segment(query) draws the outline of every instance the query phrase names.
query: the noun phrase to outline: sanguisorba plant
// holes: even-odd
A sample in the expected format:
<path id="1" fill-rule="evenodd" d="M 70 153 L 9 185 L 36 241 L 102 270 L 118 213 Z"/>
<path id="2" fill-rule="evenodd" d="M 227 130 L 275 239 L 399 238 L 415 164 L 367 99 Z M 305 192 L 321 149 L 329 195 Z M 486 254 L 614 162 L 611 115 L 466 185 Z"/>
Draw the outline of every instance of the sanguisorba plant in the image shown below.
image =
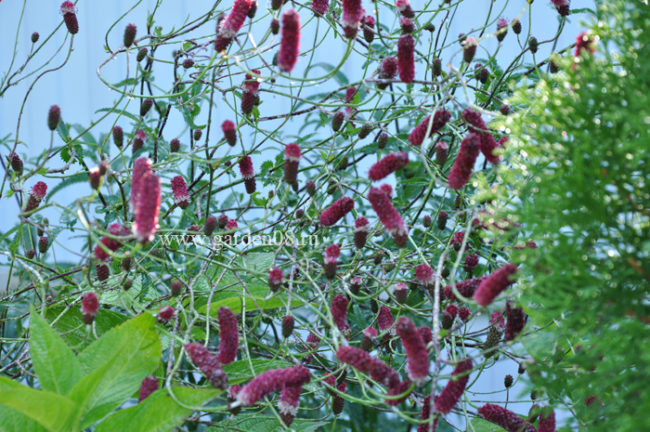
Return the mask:
<path id="1" fill-rule="evenodd" d="M 109 23 L 80 21 L 72 1 L 61 4 L 62 23 L 47 37 L 32 35 L 33 53 L 49 49 L 52 40 L 66 41 L 58 66 L 37 65 L 32 53 L 0 81 L 0 97 L 27 79 L 15 135 L 3 138 L 1 203 L 19 209 L 13 227 L 0 236 L 1 253 L 13 283 L 0 302 L 0 430 L 96 431 L 333 429 L 348 430 L 488 430 L 499 426 L 510 432 L 556 429 L 551 403 L 573 398 L 572 388 L 563 392 L 539 382 L 532 409 L 511 405 L 510 387 L 526 379 L 505 375 L 490 404 L 476 383 L 483 374 L 496 373 L 500 360 L 536 372 L 519 345 L 543 333 L 530 324 L 518 294 L 535 270 L 555 277 L 564 273 L 544 262 L 531 262 L 526 253 L 545 253 L 533 228 L 518 238 L 523 221 L 502 214 L 495 202 L 469 200 L 478 184 L 501 189 L 510 184 L 496 174 L 513 166 L 508 154 L 514 128 L 496 128 L 495 118 L 525 119 L 532 107 L 520 97 L 510 107 L 511 88 L 525 78 L 556 84 L 549 73 L 573 74 L 557 100 L 581 93 L 581 75 L 594 70 L 589 62 L 566 66 L 559 56 L 548 58 L 541 50 L 567 53 L 573 46 L 557 46 L 571 12 L 569 1 L 531 2 L 490 2 L 478 26 L 457 21 L 459 14 L 475 7 L 471 1 L 383 2 L 352 0 L 296 3 L 239 0 L 217 3 L 167 31 L 157 24 L 157 6 L 143 23 Z M 20 137 L 23 110 L 44 104 L 28 97 L 43 75 L 62 72 L 86 26 L 106 26 L 107 59 L 98 67 L 98 79 L 119 97 L 89 126 L 76 125 L 53 100 L 41 127 L 51 130 L 51 146 L 40 152 Z M 559 22 L 557 33 L 538 40 L 534 8 L 549 8 Z M 116 83 L 108 82 L 104 70 L 113 59 L 128 57 L 128 75 Z M 535 116 L 549 115 L 537 130 L 550 133 L 560 120 L 533 103 Z M 616 363 L 594 343 L 582 343 L 582 352 Z M 593 124 L 566 124 L 565 133 L 587 134 Z M 67 206 L 58 201 L 72 184 L 80 196 Z M 590 34 L 577 45 L 591 52 Z M 620 310 L 603 301 L 603 314 Z M 346 62 L 361 66 L 346 76 Z M 511 7 L 516 18 L 503 18 L 505 7 Z M 449 29 L 458 24 L 465 32 L 453 36 Z M 624 312 L 646 316 L 631 304 Z M 560 314 L 552 303 L 546 317 Z M 534 356 L 536 366 L 553 364 Z M 569 157 L 548 162 L 560 166 Z"/>

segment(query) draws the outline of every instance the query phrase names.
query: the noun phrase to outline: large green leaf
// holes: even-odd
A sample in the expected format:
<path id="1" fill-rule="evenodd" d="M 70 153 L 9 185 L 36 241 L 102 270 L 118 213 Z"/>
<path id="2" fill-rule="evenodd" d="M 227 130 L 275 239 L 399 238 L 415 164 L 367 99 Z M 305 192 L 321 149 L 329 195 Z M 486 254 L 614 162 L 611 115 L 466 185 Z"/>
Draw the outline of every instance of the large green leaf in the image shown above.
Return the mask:
<path id="1" fill-rule="evenodd" d="M 503 432 L 504 429 L 497 425 L 481 418 L 476 417 L 472 421 L 468 428 L 468 431 L 481 432 Z"/>
<path id="2" fill-rule="evenodd" d="M 78 308 L 67 308 L 64 306 L 56 306 L 47 309 L 45 314 L 46 318 L 50 323 L 56 320 L 52 327 L 61 334 L 65 342 L 76 351 L 81 350 L 93 342 L 87 329 L 87 325 L 83 321 L 81 313 Z M 94 325 L 94 330 L 99 337 L 111 329 L 127 320 L 128 316 L 109 310 L 101 309 L 95 318 Z"/>
<path id="3" fill-rule="evenodd" d="M 56 331 L 52 329 L 42 317 L 32 309 L 30 316 L 30 351 L 35 372 L 43 389 L 64 395 L 74 386 L 81 376 L 81 367 L 74 353 L 65 343 Z"/>
<path id="4" fill-rule="evenodd" d="M 82 428 L 88 427 L 122 404 L 138 389 L 143 378 L 157 368 L 161 353 L 161 343 L 154 329 L 155 319 L 151 314 L 143 314 L 128 321 L 109 331 L 78 355 L 83 374 L 88 374 L 70 391 L 70 397 L 82 407 Z"/>
<path id="5" fill-rule="evenodd" d="M 10 408 L 26 416 L 39 424 L 49 431 L 55 432 L 76 430 L 75 423 L 77 416 L 77 408 L 72 400 L 64 396 L 47 391 L 36 390 L 22 385 L 8 378 L 0 376 L 0 404 Z"/>
<path id="6" fill-rule="evenodd" d="M 26 432 L 42 432 L 47 430 L 36 421 L 17 411 L 5 405 L 0 405 L 0 432 L 13 432 L 17 431 Z"/>
<path id="7" fill-rule="evenodd" d="M 239 430 L 261 432 L 277 432 L 286 430 L 276 417 L 253 415 L 241 415 L 220 422 L 213 428 L 208 429 L 209 432 L 214 432 L 226 430 Z M 291 429 L 300 432 L 313 432 L 328 424 L 328 422 L 321 422 L 316 420 L 302 419 L 296 418 L 291 425 Z"/>
<path id="8" fill-rule="evenodd" d="M 96 432 L 128 431 L 133 432 L 166 432 L 181 424 L 187 416 L 191 415 L 193 410 L 187 406 L 199 408 L 222 392 L 218 390 L 197 389 L 186 387 L 172 387 L 173 396 L 183 405 L 176 402 L 166 389 L 161 389 L 153 393 L 146 399 L 135 406 L 116 412 L 98 425 Z"/>

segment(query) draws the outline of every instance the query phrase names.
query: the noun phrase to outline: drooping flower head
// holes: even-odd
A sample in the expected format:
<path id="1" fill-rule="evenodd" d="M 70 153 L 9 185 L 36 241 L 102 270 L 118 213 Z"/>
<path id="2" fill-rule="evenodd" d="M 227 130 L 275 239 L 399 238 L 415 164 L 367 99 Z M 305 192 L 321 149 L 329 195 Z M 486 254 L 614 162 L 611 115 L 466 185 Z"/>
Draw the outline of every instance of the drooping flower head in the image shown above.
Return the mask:
<path id="1" fill-rule="evenodd" d="M 191 202 L 186 183 L 182 176 L 177 176 L 171 179 L 171 183 L 174 199 L 177 205 L 183 209 L 187 208 Z"/>
<path id="2" fill-rule="evenodd" d="M 210 353 L 202 344 L 196 343 L 188 343 L 183 346 L 194 363 L 206 377 L 212 386 L 218 389 L 226 389 L 228 386 L 228 379 L 221 365 L 216 356 Z"/>
<path id="3" fill-rule="evenodd" d="M 474 133 L 470 133 L 462 142 L 457 156 L 448 177 L 448 181 L 450 189 L 460 189 L 468 182 L 473 170 L 474 165 L 478 156 L 480 144 L 480 136 Z"/>
<path id="4" fill-rule="evenodd" d="M 408 239 L 408 229 L 401 216 L 392 203 L 390 198 L 379 188 L 371 187 L 369 193 L 368 198 L 373 209 L 379 218 L 385 228 L 393 237 L 396 244 L 400 247 L 405 247 Z"/>
<path id="5" fill-rule="evenodd" d="M 287 73 L 292 71 L 298 59 L 300 43 L 300 15 L 293 9 L 288 9 L 283 13 L 282 20 L 282 37 L 277 60 L 280 71 Z"/>
<path id="6" fill-rule="evenodd" d="M 347 197 L 343 197 L 336 201 L 321 213 L 319 219 L 321 224 L 325 226 L 332 226 L 341 219 L 354 208 L 354 202 L 351 198 Z"/>
<path id="7" fill-rule="evenodd" d="M 372 379 L 389 388 L 395 387 L 399 384 L 400 380 L 399 374 L 385 363 L 376 357 L 372 356 L 362 349 L 354 347 L 341 345 L 336 353 L 338 360 L 351 366 L 363 373 L 369 374 Z"/>
<path id="8" fill-rule="evenodd" d="M 412 145 L 419 146 L 423 143 L 425 138 L 431 136 L 444 127 L 451 118 L 451 114 L 447 110 L 442 109 L 435 111 L 433 119 L 429 130 L 429 125 L 431 117 L 427 116 L 419 125 L 417 125 L 409 135 L 409 140 Z M 427 129 L 429 132 L 427 135 Z"/>
<path id="9" fill-rule="evenodd" d="M 239 342 L 237 326 L 237 320 L 233 312 L 227 307 L 220 307 L 218 311 L 218 318 L 220 333 L 220 346 L 218 356 L 218 361 L 223 364 L 228 364 L 234 361 L 236 357 Z"/>
<path id="10" fill-rule="evenodd" d="M 398 152 L 396 153 L 392 153 L 384 157 L 379 161 L 371 166 L 369 173 L 369 178 L 374 181 L 380 180 L 386 177 L 392 173 L 406 166 L 409 163 L 408 152 Z"/>
<path id="11" fill-rule="evenodd" d="M 495 404 L 486 404 L 478 409 L 479 415 L 488 421 L 500 426 L 508 432 L 536 432 L 537 430 L 534 426 L 529 423 L 513 412 Z"/>
<path id="12" fill-rule="evenodd" d="M 407 359 L 407 367 L 409 378 L 419 384 L 425 380 L 428 374 L 429 365 L 428 354 L 425 344 L 412 321 L 407 317 L 403 316 L 396 322 L 396 331 L 402 342 Z"/>
<path id="13" fill-rule="evenodd" d="M 243 25 L 251 7 L 252 0 L 235 0 L 231 12 L 222 20 L 218 30 L 217 37 L 215 44 L 215 49 L 219 52 L 224 50 L 228 47 Z"/>
<path id="14" fill-rule="evenodd" d="M 484 279 L 478 287 L 473 297 L 478 304 L 482 306 L 488 306 L 497 296 L 514 282 L 511 277 L 517 270 L 517 266 L 509 263 L 503 266 Z"/>
<path id="15" fill-rule="evenodd" d="M 415 40 L 411 34 L 403 34 L 398 41 L 398 50 L 397 55 L 399 76 L 401 81 L 405 83 L 412 83 L 415 77 L 415 60 L 414 56 L 415 44 Z"/>
<path id="16" fill-rule="evenodd" d="M 161 183 L 159 178 L 151 171 L 146 171 L 140 180 L 138 188 L 139 189 L 137 202 L 135 204 L 135 221 L 133 225 L 133 232 L 139 242 L 144 243 L 152 241 L 158 228 L 158 222 L 161 199 Z"/>
<path id="17" fill-rule="evenodd" d="M 453 370 L 451 378 L 436 400 L 435 406 L 437 411 L 447 415 L 456 405 L 462 396 L 469 379 L 469 372 L 472 370 L 473 366 L 472 360 L 468 358 L 460 361 Z"/>
<path id="18" fill-rule="evenodd" d="M 279 391 L 286 386 L 301 386 L 309 382 L 311 378 L 311 374 L 306 367 L 300 365 L 282 369 L 269 370 L 257 376 L 239 391 L 237 395 L 237 399 L 243 406 L 249 406 L 254 404 L 267 394 Z"/>

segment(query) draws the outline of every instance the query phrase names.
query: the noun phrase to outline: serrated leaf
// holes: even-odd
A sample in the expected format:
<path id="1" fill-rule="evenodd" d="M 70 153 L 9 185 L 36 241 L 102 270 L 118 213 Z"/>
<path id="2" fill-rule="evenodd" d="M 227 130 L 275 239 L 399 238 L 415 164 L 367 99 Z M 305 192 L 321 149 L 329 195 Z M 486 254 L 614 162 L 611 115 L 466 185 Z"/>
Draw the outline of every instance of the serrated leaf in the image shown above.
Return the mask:
<path id="1" fill-rule="evenodd" d="M 161 389 L 156 391 L 143 401 L 132 407 L 118 411 L 106 419 L 97 426 L 96 432 L 128 431 L 135 432 L 167 432 L 182 424 L 185 418 L 192 414 L 193 410 L 184 406 L 201 407 L 222 392 L 220 390 L 196 389 L 188 387 L 172 387 L 172 392 L 174 396 L 183 406 L 174 400 L 166 389 Z"/>
<path id="2" fill-rule="evenodd" d="M 30 319 L 30 352 L 35 372 L 43 389 L 63 395 L 67 394 L 80 378 L 81 374 L 81 367 L 74 353 L 65 343 L 55 330 L 53 330 L 43 318 L 31 308 Z"/>

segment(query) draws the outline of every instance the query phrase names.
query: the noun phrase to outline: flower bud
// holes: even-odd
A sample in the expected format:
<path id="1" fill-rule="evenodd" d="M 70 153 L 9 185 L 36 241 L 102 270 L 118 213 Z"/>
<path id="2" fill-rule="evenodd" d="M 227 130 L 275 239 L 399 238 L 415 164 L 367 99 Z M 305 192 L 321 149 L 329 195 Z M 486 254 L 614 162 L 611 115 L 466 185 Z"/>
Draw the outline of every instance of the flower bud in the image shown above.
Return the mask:
<path id="1" fill-rule="evenodd" d="M 473 59 L 475 55 L 478 45 L 478 41 L 473 37 L 468 37 L 462 42 L 463 48 L 463 59 L 466 63 L 470 63 Z"/>
<path id="2" fill-rule="evenodd" d="M 360 217 L 355 220 L 354 241 L 355 245 L 357 249 L 361 249 L 365 246 L 367 239 L 369 228 L 369 223 L 367 219 L 363 217 Z"/>
<path id="3" fill-rule="evenodd" d="M 146 116 L 146 115 L 152 107 L 154 100 L 150 98 L 146 98 L 148 99 L 144 99 L 141 103 L 140 110 L 140 116 L 142 117 Z"/>
<path id="4" fill-rule="evenodd" d="M 403 34 L 410 34 L 414 32 L 415 30 L 415 26 L 412 20 L 408 18 L 404 17 L 403 16 L 400 20 L 400 26 Z"/>
<path id="5" fill-rule="evenodd" d="M 163 306 L 165 307 L 161 308 L 159 312 L 157 317 L 159 321 L 163 322 L 167 322 L 168 321 L 173 317 L 174 313 L 175 312 L 173 307 L 169 306 Z"/>
<path id="6" fill-rule="evenodd" d="M 392 290 L 396 300 L 399 304 L 405 304 L 408 298 L 408 291 L 407 286 L 404 282 L 400 282 L 398 283 L 397 283 L 392 286 Z"/>
<path id="7" fill-rule="evenodd" d="M 253 194 L 256 190 L 255 174 L 250 156 L 244 156 L 239 162 L 239 166 L 240 172 L 244 181 L 245 187 L 248 194 Z"/>
<path id="8" fill-rule="evenodd" d="M 513 379 L 512 375 L 507 374 L 504 378 L 504 384 L 505 388 L 509 388 L 511 387 L 513 383 Z"/>
<path id="9" fill-rule="evenodd" d="M 43 253 L 47 252 L 47 251 L 49 247 L 49 239 L 47 236 L 43 236 L 39 238 L 38 245 L 39 252 L 43 254 Z"/>
<path id="10" fill-rule="evenodd" d="M 507 20 L 503 18 L 499 18 L 497 21 L 497 30 L 496 35 L 497 39 L 499 42 L 503 41 L 507 34 L 508 28 L 508 24 Z"/>
<path id="11" fill-rule="evenodd" d="M 362 19 L 362 25 L 364 38 L 366 42 L 371 43 L 374 39 L 375 33 L 374 29 L 376 21 L 372 16 L 369 15 Z"/>
<path id="12" fill-rule="evenodd" d="M 374 128 L 373 124 L 370 122 L 365 122 L 360 129 L 358 136 L 361 140 L 365 138 L 371 133 Z"/>
<path id="13" fill-rule="evenodd" d="M 293 316 L 291 315 L 287 315 L 283 317 L 282 324 L 282 334 L 284 338 L 286 338 L 290 337 L 293 332 L 295 324 L 295 320 Z"/>
<path id="14" fill-rule="evenodd" d="M 310 196 L 314 196 L 316 192 L 316 186 L 314 181 L 310 180 L 308 180 L 305 185 L 305 188 L 307 192 Z"/>
<path id="15" fill-rule="evenodd" d="M 37 252 L 33 249 L 30 249 L 25 252 L 25 256 L 30 259 L 33 259 L 35 257 L 36 253 Z"/>
<path id="16" fill-rule="evenodd" d="M 159 384 L 158 379 L 152 376 L 146 376 L 142 381 L 139 391 L 139 397 L 138 402 L 141 402 L 149 396 L 159 388 Z"/>
<path id="17" fill-rule="evenodd" d="M 122 286 L 124 291 L 127 291 L 132 287 L 133 283 L 133 279 L 128 278 L 130 279 L 125 279 Z"/>
<path id="18" fill-rule="evenodd" d="M 522 29 L 522 27 L 521 23 L 518 19 L 514 19 L 512 22 L 512 28 L 514 33 L 516 34 L 520 34 Z"/>
<path id="19" fill-rule="evenodd" d="M 101 182 L 102 177 L 99 171 L 99 167 L 96 167 L 89 170 L 89 182 L 91 186 L 92 189 L 97 190 L 99 189 Z"/>
<path id="20" fill-rule="evenodd" d="M 343 111 L 339 111 L 333 116 L 332 121 L 332 128 L 335 132 L 339 131 L 342 125 L 345 118 L 345 114 Z"/>
<path id="21" fill-rule="evenodd" d="M 380 149 L 384 149 L 386 146 L 388 140 L 388 136 L 385 132 L 381 132 L 383 133 L 380 133 L 377 139 L 377 147 Z"/>
<path id="22" fill-rule="evenodd" d="M 205 235 L 209 236 L 214 232 L 217 227 L 218 223 L 217 218 L 211 215 L 206 218 L 204 225 L 204 230 L 203 230 Z"/>
<path id="23" fill-rule="evenodd" d="M 531 53 L 535 54 L 537 52 L 538 48 L 538 39 L 533 36 L 531 36 L 528 41 L 528 45 L 531 52 Z"/>
<path id="24" fill-rule="evenodd" d="M 136 56 L 136 60 L 137 62 L 141 62 L 147 55 L 148 53 L 148 49 L 145 47 L 141 47 L 143 48 L 140 48 Z"/>
<path id="25" fill-rule="evenodd" d="M 290 143 L 285 148 L 284 161 L 284 178 L 287 183 L 291 184 L 295 184 L 297 181 L 298 167 L 301 155 L 301 151 L 299 146 L 295 143 Z"/>
<path id="26" fill-rule="evenodd" d="M 279 33 L 280 27 L 280 23 L 278 19 L 274 18 L 273 18 L 270 25 L 270 29 L 272 34 L 276 35 Z"/>
<path id="27" fill-rule="evenodd" d="M 137 29 L 136 25 L 131 23 L 126 26 L 124 33 L 123 42 L 125 47 L 128 48 L 132 45 L 135 39 L 137 31 Z"/>
<path id="28" fill-rule="evenodd" d="M 38 32 L 33 32 L 31 36 L 31 41 L 32 43 L 36 43 L 39 40 L 40 36 Z"/>
<path id="29" fill-rule="evenodd" d="M 283 272 L 277 267 L 273 267 L 269 272 L 269 276 L 268 283 L 269 287 L 272 292 L 277 292 L 282 285 L 283 277 Z"/>
<path id="30" fill-rule="evenodd" d="M 61 118 L 61 111 L 59 105 L 52 105 L 49 110 L 47 120 L 48 128 L 52 131 L 56 130 L 60 122 Z"/>
<path id="31" fill-rule="evenodd" d="M 183 286 L 182 282 L 178 280 L 174 280 L 171 284 L 171 297 L 175 297 L 179 296 L 182 292 Z"/>
<path id="32" fill-rule="evenodd" d="M 24 165 L 22 160 L 18 154 L 14 152 L 10 152 L 7 158 L 10 165 L 15 172 L 17 176 L 23 175 L 22 174 L 24 168 Z"/>
<path id="33" fill-rule="evenodd" d="M 439 58 L 435 58 L 432 63 L 432 72 L 434 76 L 440 76 L 442 73 L 442 66 L 441 61 Z"/>
<path id="34" fill-rule="evenodd" d="M 44 198 L 46 194 L 47 190 L 47 186 L 44 182 L 40 181 L 33 186 L 31 190 L 23 211 L 25 213 L 30 212 L 36 209 Z"/>
<path id="35" fill-rule="evenodd" d="M 91 324 L 94 320 L 99 308 L 99 304 L 97 296 L 94 292 L 89 292 L 82 297 L 81 305 L 81 309 L 83 321 L 87 324 Z"/>
<path id="36" fill-rule="evenodd" d="M 247 16 L 251 19 L 255 17 L 257 9 L 258 8 L 257 1 L 253 0 L 251 3 L 250 8 L 247 14 Z"/>
<path id="37" fill-rule="evenodd" d="M 397 54 L 398 62 L 398 70 L 400 79 L 406 83 L 410 83 L 414 80 L 415 74 L 414 52 L 415 48 L 415 42 L 413 36 L 409 34 L 403 34 L 398 41 L 398 50 Z"/>

